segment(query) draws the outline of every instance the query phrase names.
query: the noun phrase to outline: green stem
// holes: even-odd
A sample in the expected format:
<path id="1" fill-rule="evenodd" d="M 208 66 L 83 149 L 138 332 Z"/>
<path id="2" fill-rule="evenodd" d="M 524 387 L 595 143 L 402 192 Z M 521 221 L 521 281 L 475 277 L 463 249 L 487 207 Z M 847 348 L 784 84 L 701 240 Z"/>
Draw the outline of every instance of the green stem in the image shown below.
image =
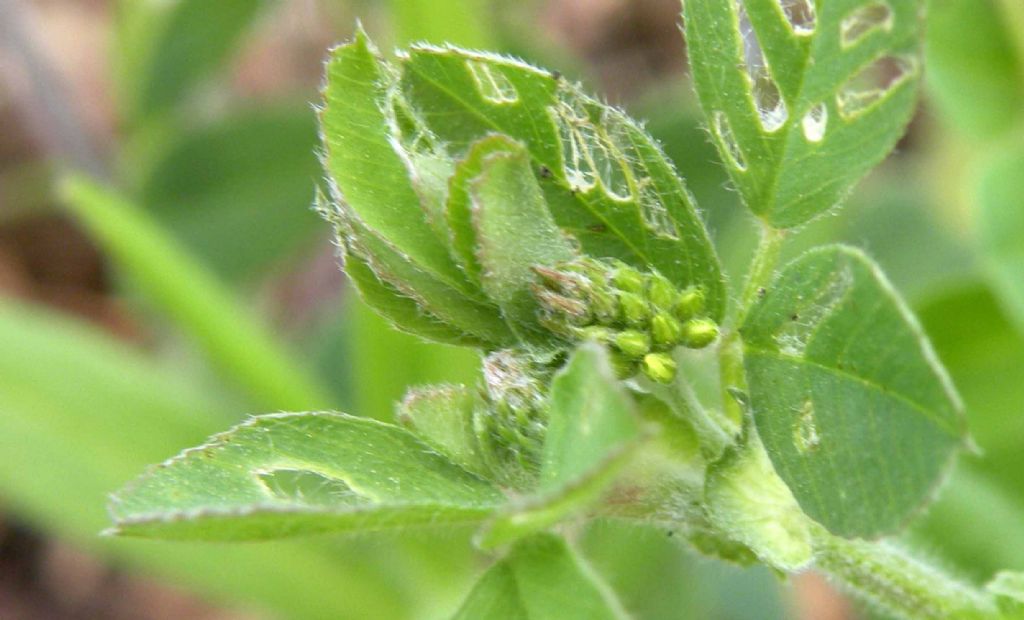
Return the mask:
<path id="1" fill-rule="evenodd" d="M 1002 617 L 993 598 L 974 586 L 964 583 L 889 543 L 846 539 L 834 536 L 821 529 L 815 533 L 817 567 L 855 595 L 870 602 L 892 616 L 909 620 L 943 620 L 951 618 L 966 620 L 995 620 Z"/>
<path id="2" fill-rule="evenodd" d="M 737 425 L 742 425 L 743 411 L 729 392 L 732 387 L 746 391 L 746 382 L 743 364 L 742 344 L 740 338 L 739 329 L 751 308 L 772 279 L 781 251 L 782 243 L 785 237 L 785 231 L 762 224 L 759 243 L 751 262 L 746 281 L 738 303 L 731 310 L 726 323 L 727 327 L 719 348 L 719 370 L 723 401 L 723 408 L 727 418 Z"/>

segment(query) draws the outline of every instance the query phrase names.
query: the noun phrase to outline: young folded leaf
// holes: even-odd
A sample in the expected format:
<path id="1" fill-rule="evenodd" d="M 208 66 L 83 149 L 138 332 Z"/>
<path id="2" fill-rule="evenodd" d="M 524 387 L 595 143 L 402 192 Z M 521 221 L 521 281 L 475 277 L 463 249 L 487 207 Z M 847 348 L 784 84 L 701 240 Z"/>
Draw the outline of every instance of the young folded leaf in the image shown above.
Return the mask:
<path id="1" fill-rule="evenodd" d="M 907 522 L 930 498 L 945 477 L 965 434 L 961 401 L 915 318 L 877 266 L 860 251 L 840 245 L 812 250 L 786 267 L 751 311 L 742 328 L 750 403 L 758 431 L 774 466 L 807 514 L 838 535 L 870 537 L 891 533 Z"/>
<path id="2" fill-rule="evenodd" d="M 538 322 L 539 306 L 531 293 L 536 267 L 548 267 L 587 254 L 603 259 L 619 259 L 641 270 L 658 272 L 678 289 L 699 288 L 708 314 L 717 322 L 723 314 L 725 295 L 720 268 L 705 229 L 684 186 L 654 141 L 623 113 L 582 94 L 578 88 L 526 64 L 498 56 L 445 48 L 416 47 L 392 66 L 377 57 L 361 30 L 353 43 L 337 47 L 330 62 L 321 121 L 330 200 L 321 200 L 321 213 L 334 224 L 345 254 L 355 259 L 356 282 L 375 308 L 408 332 L 451 343 L 459 332 L 489 351 L 519 344 L 551 349 L 565 344 Z"/>
<path id="3" fill-rule="evenodd" d="M 189 450 L 151 470 L 111 498 L 110 511 L 116 523 L 112 533 L 157 538 L 197 540 L 249 540 L 338 531 L 371 530 L 479 522 L 505 501 L 498 488 L 447 460 L 401 428 L 372 420 L 331 413 L 299 413 L 258 416 L 212 439 L 208 444 Z"/>
<path id="4" fill-rule="evenodd" d="M 423 124 L 422 130 L 445 144 L 454 158 L 464 157 L 475 142 L 494 133 L 508 136 L 526 146 L 554 221 L 578 242 L 583 252 L 598 258 L 617 258 L 640 269 L 655 268 L 680 288 L 696 285 L 705 288 L 711 316 L 720 320 L 726 298 L 719 263 L 692 199 L 674 169 L 653 139 L 635 122 L 620 111 L 584 95 L 578 87 L 549 72 L 506 57 L 449 48 L 417 46 L 401 58 L 401 95 Z"/>
<path id="5" fill-rule="evenodd" d="M 684 7 L 686 35 L 696 89 L 722 160 L 749 209 L 775 228 L 797 227 L 838 204 L 866 172 L 882 160 L 898 141 L 913 113 L 920 70 L 921 0 L 837 0 L 785 3 L 778 0 L 685 0 Z M 791 11 L 792 3 L 805 5 L 803 11 Z"/>
<path id="6" fill-rule="evenodd" d="M 506 556 L 487 571 L 473 589 L 452 620 L 524 620 L 625 620 L 629 617 L 612 592 L 567 544 L 564 539 L 551 535 L 538 535 L 517 543 Z"/>

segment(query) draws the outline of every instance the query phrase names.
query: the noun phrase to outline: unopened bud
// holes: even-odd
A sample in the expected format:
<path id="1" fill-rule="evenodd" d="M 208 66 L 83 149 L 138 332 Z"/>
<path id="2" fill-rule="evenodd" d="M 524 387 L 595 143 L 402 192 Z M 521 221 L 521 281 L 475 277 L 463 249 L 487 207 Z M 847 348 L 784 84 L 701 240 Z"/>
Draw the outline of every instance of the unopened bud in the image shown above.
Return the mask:
<path id="1" fill-rule="evenodd" d="M 698 349 L 706 347 L 716 340 L 719 334 L 719 329 L 716 323 L 708 319 L 691 319 L 683 324 L 683 328 L 682 341 L 685 346 Z"/>
<path id="2" fill-rule="evenodd" d="M 661 383 L 671 383 L 675 377 L 677 367 L 674 359 L 668 353 L 650 353 L 645 356 L 641 364 L 641 368 L 645 375 L 654 381 Z"/>
<path id="3" fill-rule="evenodd" d="M 645 298 L 639 295 L 627 292 L 618 292 L 618 300 L 621 311 L 621 319 L 627 324 L 633 327 L 645 327 L 647 322 L 650 317 L 650 308 Z"/>
<path id="4" fill-rule="evenodd" d="M 700 288 L 692 287 L 680 293 L 674 307 L 674 311 L 680 319 L 684 320 L 692 318 L 698 315 L 704 311 L 705 301 L 703 292 Z"/>
<path id="5" fill-rule="evenodd" d="M 644 291 L 645 280 L 643 275 L 635 269 L 623 263 L 611 273 L 611 281 L 614 286 L 620 290 L 642 295 Z"/>
<path id="6" fill-rule="evenodd" d="M 673 284 L 664 277 L 659 274 L 653 274 L 649 277 L 648 288 L 648 297 L 652 303 L 660 309 L 667 311 L 672 311 L 674 306 L 678 300 L 679 293 Z"/>
<path id="7" fill-rule="evenodd" d="M 592 312 L 595 320 L 601 323 L 611 323 L 618 317 L 619 311 L 619 304 L 613 294 L 606 288 L 602 286 L 596 286 L 590 291 L 589 298 Z"/>
<path id="8" fill-rule="evenodd" d="M 675 319 L 666 313 L 658 313 L 651 319 L 651 332 L 653 340 L 656 344 L 661 345 L 671 346 L 679 344 L 683 331 L 683 326 Z"/>
<path id="9" fill-rule="evenodd" d="M 634 358 L 638 358 L 646 354 L 650 351 L 651 343 L 651 337 L 646 333 L 635 330 L 626 330 L 616 334 L 614 340 L 615 345 L 622 353 Z"/>

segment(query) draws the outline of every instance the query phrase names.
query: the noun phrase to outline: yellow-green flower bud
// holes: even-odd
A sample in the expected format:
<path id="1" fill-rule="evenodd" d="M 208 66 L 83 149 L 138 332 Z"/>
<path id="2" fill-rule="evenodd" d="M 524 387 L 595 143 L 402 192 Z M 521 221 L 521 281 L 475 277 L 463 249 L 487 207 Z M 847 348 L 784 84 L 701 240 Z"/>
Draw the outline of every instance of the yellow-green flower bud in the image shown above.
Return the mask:
<path id="1" fill-rule="evenodd" d="M 580 329 L 577 333 L 580 340 L 589 340 L 601 343 L 606 344 L 614 340 L 616 336 L 616 332 L 609 328 L 597 325 L 592 325 Z"/>
<path id="2" fill-rule="evenodd" d="M 664 277 L 659 274 L 653 274 L 649 276 L 647 293 L 649 300 L 660 309 L 671 312 L 678 299 L 679 294 L 676 288 Z"/>
<path id="3" fill-rule="evenodd" d="M 709 345 L 717 339 L 719 334 L 719 329 L 716 323 L 708 319 L 691 319 L 683 324 L 683 328 L 682 341 L 685 346 L 692 348 L 703 348 Z"/>
<path id="4" fill-rule="evenodd" d="M 623 263 L 619 263 L 619 266 L 611 273 L 611 281 L 614 286 L 620 290 L 638 294 L 644 294 L 645 280 L 642 274 L 635 269 Z"/>
<path id="5" fill-rule="evenodd" d="M 651 337 L 646 333 L 635 330 L 626 330 L 616 334 L 613 341 L 617 349 L 626 355 L 634 358 L 638 358 L 648 353 L 651 347 Z"/>
<path id="6" fill-rule="evenodd" d="M 655 315 L 651 321 L 651 332 L 654 343 L 658 345 L 671 346 L 679 344 L 683 331 L 683 326 L 674 318 L 666 313 L 661 312 Z"/>
<path id="7" fill-rule="evenodd" d="M 601 323 L 611 323 L 616 319 L 619 314 L 619 304 L 614 295 L 606 288 L 597 286 L 590 290 L 589 298 L 591 309 L 595 319 Z"/>
<path id="8" fill-rule="evenodd" d="M 645 375 L 654 381 L 661 383 L 671 383 L 675 377 L 677 366 L 675 361 L 668 353 L 651 353 L 646 355 L 641 363 L 641 368 Z"/>
<path id="9" fill-rule="evenodd" d="M 699 288 L 695 287 L 691 287 L 680 293 L 674 307 L 675 314 L 682 320 L 686 320 L 695 317 L 704 311 L 705 301 L 704 292 Z"/>
<path id="10" fill-rule="evenodd" d="M 620 291 L 618 294 L 618 300 L 621 312 L 621 320 L 628 325 L 634 327 L 645 327 L 651 314 L 648 302 L 645 298 L 640 295 Z"/>

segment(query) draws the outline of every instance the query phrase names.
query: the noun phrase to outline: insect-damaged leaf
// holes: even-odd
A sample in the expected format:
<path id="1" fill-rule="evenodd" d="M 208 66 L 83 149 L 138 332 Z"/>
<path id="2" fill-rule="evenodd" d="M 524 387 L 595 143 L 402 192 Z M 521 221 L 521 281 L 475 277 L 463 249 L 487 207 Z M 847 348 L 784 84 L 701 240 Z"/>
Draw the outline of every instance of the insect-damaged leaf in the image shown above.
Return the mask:
<path id="1" fill-rule="evenodd" d="M 720 155 L 749 209 L 775 227 L 796 227 L 839 203 L 858 179 L 887 155 L 902 134 L 914 108 L 920 71 L 920 0 L 686 0 L 684 7 L 687 41 L 696 88 Z"/>
<path id="2" fill-rule="evenodd" d="M 682 289 L 694 284 L 704 287 L 712 317 L 720 318 L 725 305 L 724 287 L 718 262 L 691 198 L 669 162 L 650 136 L 621 112 L 588 97 L 556 75 L 512 59 L 451 48 L 414 47 L 400 60 L 402 100 L 423 125 L 421 130 L 445 145 L 451 158 L 463 158 L 475 142 L 491 134 L 503 134 L 525 145 L 555 223 L 578 241 L 583 252 L 600 258 L 618 258 L 641 269 L 655 268 Z"/>
<path id="3" fill-rule="evenodd" d="M 331 413 L 301 413 L 258 416 L 156 467 L 114 496 L 110 508 L 119 534 L 176 539 L 228 540 L 262 539 L 332 531 L 370 530 L 480 521 L 505 499 L 497 488 L 448 461 L 403 429 L 376 421 Z"/>
<path id="4" fill-rule="evenodd" d="M 874 263 L 857 250 L 836 245 L 811 251 L 785 268 L 751 312 L 742 329 L 751 405 L 758 431 L 774 465 L 806 513 L 837 534 L 849 536 L 877 536 L 895 530 L 926 502 L 949 468 L 952 457 L 963 440 L 962 404 L 913 315 Z"/>

